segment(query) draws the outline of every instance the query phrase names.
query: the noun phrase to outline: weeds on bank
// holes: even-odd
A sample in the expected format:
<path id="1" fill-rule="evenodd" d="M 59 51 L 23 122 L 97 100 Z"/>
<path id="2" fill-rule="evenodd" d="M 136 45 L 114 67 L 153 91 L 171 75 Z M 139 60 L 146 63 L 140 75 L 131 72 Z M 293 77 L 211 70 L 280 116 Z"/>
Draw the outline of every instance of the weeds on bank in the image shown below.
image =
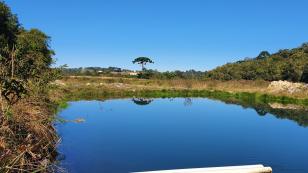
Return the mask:
<path id="1" fill-rule="evenodd" d="M 11 108 L 12 113 L 10 118 L 2 114 L 1 113 L 0 124 L 0 172 L 44 172 L 51 171 L 56 167 L 50 167 L 51 163 L 55 160 L 57 152 L 55 151 L 55 147 L 59 141 L 54 128 L 52 124 L 53 118 L 51 115 L 54 115 L 55 105 L 47 99 L 37 98 L 27 98 L 29 99 L 22 100 Z"/>

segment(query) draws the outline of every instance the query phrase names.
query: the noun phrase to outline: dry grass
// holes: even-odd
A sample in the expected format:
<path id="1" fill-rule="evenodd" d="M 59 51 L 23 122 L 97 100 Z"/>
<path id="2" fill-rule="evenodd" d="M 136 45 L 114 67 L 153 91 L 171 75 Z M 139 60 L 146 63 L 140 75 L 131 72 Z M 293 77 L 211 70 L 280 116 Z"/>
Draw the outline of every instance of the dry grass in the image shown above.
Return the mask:
<path id="1" fill-rule="evenodd" d="M 52 124 L 52 116 L 54 113 L 51 108 L 53 105 L 47 99 L 37 98 L 29 98 L 21 101 L 12 108 L 10 116 L 0 115 L 0 172 L 46 172 L 51 170 L 50 163 L 56 158 L 56 152 L 55 147 L 58 141 L 58 137 Z"/>
<path id="2" fill-rule="evenodd" d="M 161 80 L 149 80 L 133 78 L 109 77 L 108 78 L 104 77 L 84 77 L 66 77 L 61 80 L 64 84 L 69 85 L 73 85 L 78 86 L 87 84 L 94 85 L 102 84 L 106 85 L 111 84 L 125 84 L 129 86 L 138 87 L 138 86 L 158 88 L 182 88 L 205 89 L 217 88 L 224 89 L 246 89 L 248 88 L 253 91 L 261 89 L 266 89 L 270 82 L 262 81 L 247 81 L 243 80 L 233 81 L 228 81 L 206 80 L 189 80 L 183 79 Z"/>
<path id="3" fill-rule="evenodd" d="M 58 80 L 58 84 L 68 87 L 82 87 L 86 86 L 91 87 L 89 86 L 97 87 L 113 89 L 113 88 L 124 89 L 145 89 L 143 88 L 150 89 L 183 89 L 206 90 L 218 90 L 236 92 L 265 92 L 270 82 L 262 81 L 247 81 L 243 80 L 233 81 L 228 81 L 206 80 L 187 80 L 183 79 L 165 80 L 154 80 L 150 79 L 150 80 L 131 78 L 109 77 L 108 78 L 104 77 L 66 77 L 59 81 Z"/>
<path id="4" fill-rule="evenodd" d="M 214 90 L 235 93 L 239 93 L 243 92 L 265 94 L 276 96 L 285 96 L 293 98 L 306 99 L 308 98 L 308 90 L 297 92 L 292 93 L 288 92 L 274 92 L 268 89 L 270 82 L 266 81 L 258 80 L 254 81 L 240 80 L 225 81 L 211 80 L 187 80 L 183 79 L 163 80 L 151 79 L 149 80 L 133 78 L 113 77 L 96 77 L 82 76 L 78 77 L 74 76 L 75 77 L 66 77 L 55 83 L 60 86 L 68 90 L 72 89 L 73 90 L 84 89 L 86 88 L 98 90 L 100 89 L 106 92 L 136 91 L 141 90 L 184 90 Z"/>

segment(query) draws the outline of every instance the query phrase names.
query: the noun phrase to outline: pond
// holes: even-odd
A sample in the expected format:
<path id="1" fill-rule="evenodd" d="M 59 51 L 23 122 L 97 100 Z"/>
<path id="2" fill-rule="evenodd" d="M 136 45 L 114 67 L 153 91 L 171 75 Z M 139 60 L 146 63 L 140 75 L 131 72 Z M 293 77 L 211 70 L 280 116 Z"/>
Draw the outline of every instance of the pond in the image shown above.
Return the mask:
<path id="1" fill-rule="evenodd" d="M 145 171 L 171 169 L 242 165 L 255 164 L 262 164 L 272 167 L 275 173 L 308 173 L 308 127 L 308 116 L 307 111 L 292 105 L 271 104 L 257 105 L 250 104 L 242 105 L 203 98 L 180 98 L 166 99 L 122 99 L 99 101 L 78 101 L 69 103 L 69 107 L 59 113 L 60 117 L 70 121 L 57 124 L 58 132 L 62 140 L 58 148 L 61 167 L 65 168 L 69 172 L 88 172 L 125 173 L 137 171 Z"/>

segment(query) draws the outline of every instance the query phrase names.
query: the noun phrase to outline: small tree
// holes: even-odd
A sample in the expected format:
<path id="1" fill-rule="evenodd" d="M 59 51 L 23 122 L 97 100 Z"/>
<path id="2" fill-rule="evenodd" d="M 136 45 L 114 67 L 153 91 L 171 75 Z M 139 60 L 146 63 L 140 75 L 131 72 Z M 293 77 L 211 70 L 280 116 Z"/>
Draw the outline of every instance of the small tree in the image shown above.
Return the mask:
<path id="1" fill-rule="evenodd" d="M 136 63 L 141 64 L 142 68 L 142 71 L 146 70 L 145 69 L 145 65 L 148 63 L 154 63 L 150 58 L 146 57 L 139 57 L 137 58 L 133 61 L 131 61 L 135 64 Z"/>
<path id="2" fill-rule="evenodd" d="M 301 47 L 303 49 L 304 53 L 308 53 L 308 41 L 307 43 L 303 43 Z"/>

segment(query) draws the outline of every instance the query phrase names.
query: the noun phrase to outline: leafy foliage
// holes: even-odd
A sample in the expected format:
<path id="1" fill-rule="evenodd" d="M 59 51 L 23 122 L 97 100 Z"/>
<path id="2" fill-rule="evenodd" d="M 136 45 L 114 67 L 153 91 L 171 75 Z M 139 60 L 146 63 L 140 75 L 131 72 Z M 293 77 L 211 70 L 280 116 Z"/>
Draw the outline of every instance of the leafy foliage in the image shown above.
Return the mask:
<path id="1" fill-rule="evenodd" d="M 302 76 L 301 77 L 301 82 L 303 82 L 308 83 L 308 65 L 307 63 L 304 67 Z"/>
<path id="2" fill-rule="evenodd" d="M 41 91 L 46 87 L 49 81 L 54 80 L 56 75 L 53 69 L 50 67 L 53 62 L 52 56 L 54 55 L 54 51 L 50 49 L 49 43 L 50 39 L 48 36 L 41 31 L 37 29 L 26 30 L 21 27 L 16 16 L 12 14 L 10 9 L 4 2 L 0 1 L 0 67 L 0 85 L 1 101 L 3 97 L 2 106 L 5 100 L 8 105 L 16 103 L 19 99 L 29 91 L 33 91 L 35 87 Z"/>
<path id="3" fill-rule="evenodd" d="M 1 1 L 0 2 L 0 46 L 1 44 L 0 50 L 0 54 L 4 54 L 3 49 L 5 49 L 6 46 L 10 46 L 14 44 L 15 43 L 17 34 L 19 31 L 20 26 L 17 19 L 16 15 L 13 15 L 9 7 Z"/>
<path id="4" fill-rule="evenodd" d="M 145 70 L 147 69 L 143 70 L 143 71 L 138 73 L 137 77 L 141 79 L 148 79 L 152 78 L 154 74 L 152 70 Z"/>

